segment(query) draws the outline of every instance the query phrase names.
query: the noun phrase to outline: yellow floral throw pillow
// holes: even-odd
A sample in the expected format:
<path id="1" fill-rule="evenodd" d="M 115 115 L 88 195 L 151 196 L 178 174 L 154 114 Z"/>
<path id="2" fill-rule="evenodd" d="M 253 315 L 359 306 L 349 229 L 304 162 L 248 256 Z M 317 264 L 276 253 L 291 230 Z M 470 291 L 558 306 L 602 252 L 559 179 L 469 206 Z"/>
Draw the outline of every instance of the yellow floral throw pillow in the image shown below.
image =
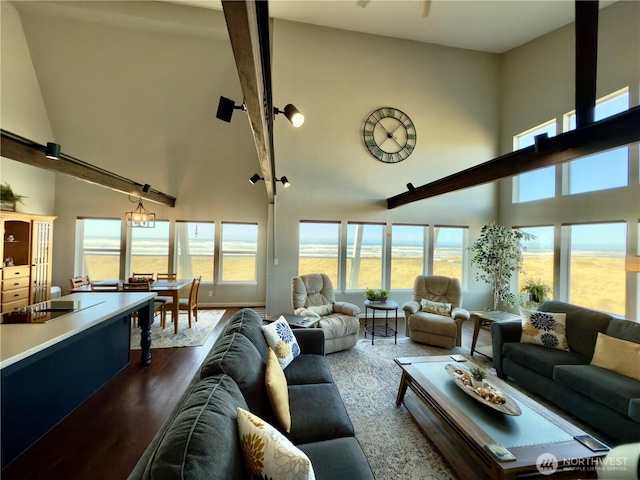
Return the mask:
<path id="1" fill-rule="evenodd" d="M 529 343 L 562 350 L 569 351 L 569 347 L 566 337 L 566 314 L 535 311 L 520 309 L 520 314 L 522 318 L 522 333 L 520 343 Z"/>
<path id="2" fill-rule="evenodd" d="M 273 349 L 283 370 L 300 354 L 300 349 L 296 339 L 292 331 L 285 318 L 282 316 L 277 320 L 262 327 L 264 335 L 268 345 Z"/>
<path id="3" fill-rule="evenodd" d="M 253 479 L 290 480 L 315 480 L 314 472 L 310 461 L 306 454 L 297 448 L 275 428 L 256 416 L 241 408 L 237 408 L 238 414 L 237 418 L 240 441 L 248 472 Z"/>
<path id="4" fill-rule="evenodd" d="M 421 303 L 421 311 L 440 315 L 447 316 L 451 315 L 452 307 L 452 303 L 446 303 L 431 301 L 426 299 L 422 299 L 420 305 Z"/>

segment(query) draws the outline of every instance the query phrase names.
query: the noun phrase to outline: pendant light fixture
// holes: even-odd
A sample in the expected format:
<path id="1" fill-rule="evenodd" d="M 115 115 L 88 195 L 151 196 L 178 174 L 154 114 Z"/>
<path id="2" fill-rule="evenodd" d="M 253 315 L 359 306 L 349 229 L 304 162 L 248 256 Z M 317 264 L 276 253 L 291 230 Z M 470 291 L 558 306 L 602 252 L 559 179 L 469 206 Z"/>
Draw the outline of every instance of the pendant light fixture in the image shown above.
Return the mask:
<path id="1" fill-rule="evenodd" d="M 126 219 L 130 222 L 132 228 L 155 228 L 155 213 L 150 212 L 144 208 L 141 198 L 138 201 L 138 205 L 135 210 L 126 213 Z"/>

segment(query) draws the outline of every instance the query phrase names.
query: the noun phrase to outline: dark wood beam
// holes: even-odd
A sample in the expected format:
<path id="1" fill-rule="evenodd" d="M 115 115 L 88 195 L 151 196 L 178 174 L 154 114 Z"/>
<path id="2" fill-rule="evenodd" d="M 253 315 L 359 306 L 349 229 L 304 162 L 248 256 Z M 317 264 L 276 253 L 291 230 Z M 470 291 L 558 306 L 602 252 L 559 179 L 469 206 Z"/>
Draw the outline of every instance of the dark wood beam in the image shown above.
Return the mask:
<path id="1" fill-rule="evenodd" d="M 147 192 L 143 191 L 144 185 L 129 179 L 92 165 L 63 153 L 59 154 L 61 159 L 55 160 L 48 159 L 45 155 L 46 147 L 37 143 L 6 131 L 2 129 L 1 134 L 0 152 L 3 157 L 54 172 L 63 174 L 122 193 L 142 198 L 160 204 L 175 207 L 176 198 L 151 188 Z"/>
<path id="2" fill-rule="evenodd" d="M 265 184 L 269 203 L 273 204 L 275 190 L 272 143 L 271 114 L 267 114 L 268 107 L 272 105 L 270 83 L 271 72 L 269 64 L 265 64 L 263 59 L 269 60 L 270 55 L 268 44 L 264 45 L 266 37 L 268 42 L 268 11 L 265 19 L 266 2 L 258 8 L 255 1 L 222 0 L 222 4 L 248 116 L 253 135 L 261 171 Z"/>
<path id="3" fill-rule="evenodd" d="M 387 199 L 387 204 L 389 209 L 446 193 L 488 183 L 497 180 L 521 174 L 533 170 L 570 161 L 585 156 L 634 143 L 640 142 L 640 105 L 619 114 L 597 122 L 585 127 L 561 134 L 551 138 L 541 139 L 535 145 L 505 155 L 419 187 L 415 187 L 413 191 L 402 193 Z"/>
<path id="4" fill-rule="evenodd" d="M 593 123 L 595 118 L 597 63 L 598 39 L 598 10 L 599 4 L 598 0 L 577 0 L 575 4 L 575 92 L 576 124 L 578 129 Z"/>

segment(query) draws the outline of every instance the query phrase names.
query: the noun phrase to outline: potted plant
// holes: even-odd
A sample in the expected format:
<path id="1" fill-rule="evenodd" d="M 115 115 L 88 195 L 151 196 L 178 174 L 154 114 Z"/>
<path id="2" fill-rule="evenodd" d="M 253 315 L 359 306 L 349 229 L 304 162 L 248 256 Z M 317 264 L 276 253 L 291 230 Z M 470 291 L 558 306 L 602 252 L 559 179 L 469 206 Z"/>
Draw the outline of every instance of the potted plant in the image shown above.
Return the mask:
<path id="1" fill-rule="evenodd" d="M 364 296 L 370 301 L 378 301 L 385 302 L 387 299 L 390 293 L 388 290 L 380 289 L 365 289 Z"/>
<path id="2" fill-rule="evenodd" d="M 543 303 L 547 299 L 549 294 L 551 293 L 551 289 L 548 285 L 544 284 L 540 278 L 536 279 L 529 278 L 526 282 L 521 288 L 520 291 L 523 293 L 528 294 L 529 301 L 536 303 Z"/>
<path id="3" fill-rule="evenodd" d="M 483 369 L 479 367 L 471 367 L 469 371 L 471 378 L 471 384 L 473 388 L 478 388 L 484 386 L 484 380 L 487 375 Z"/>
<path id="4" fill-rule="evenodd" d="M 24 204 L 23 199 L 28 197 L 22 195 L 16 194 L 13 191 L 11 187 L 8 183 L 4 182 L 0 185 L 0 210 L 9 211 L 15 211 L 15 206 L 17 202 Z"/>
<path id="5" fill-rule="evenodd" d="M 536 238 L 528 233 L 498 225 L 493 222 L 482 227 L 480 236 L 470 247 L 472 254 L 471 262 L 477 265 L 480 271 L 476 273 L 476 280 L 481 280 L 491 285 L 493 292 L 493 311 L 497 310 L 501 300 L 512 307 L 516 301 L 516 295 L 510 291 L 510 285 L 513 274 L 522 270 L 522 252 L 523 248 L 521 241 Z"/>

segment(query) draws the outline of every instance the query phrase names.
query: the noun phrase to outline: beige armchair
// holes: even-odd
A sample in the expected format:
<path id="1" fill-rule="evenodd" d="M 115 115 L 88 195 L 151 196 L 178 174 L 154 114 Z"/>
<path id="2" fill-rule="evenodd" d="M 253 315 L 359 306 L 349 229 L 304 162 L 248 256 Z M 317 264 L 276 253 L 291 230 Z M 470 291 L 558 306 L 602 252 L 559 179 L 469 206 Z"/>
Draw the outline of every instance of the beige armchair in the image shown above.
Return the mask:
<path id="1" fill-rule="evenodd" d="M 362 312 L 359 307 L 347 302 L 336 302 L 332 282 L 326 274 L 307 274 L 292 278 L 292 304 L 295 314 L 307 317 L 319 318 L 318 327 L 324 331 L 325 337 L 325 354 L 331 353 L 351 348 L 356 345 L 360 326 L 358 315 Z"/>
<path id="2" fill-rule="evenodd" d="M 453 348 L 461 345 L 461 331 L 463 321 L 469 319 L 469 312 L 461 308 L 462 298 L 462 289 L 458 279 L 441 276 L 418 276 L 414 282 L 413 295 L 413 300 L 405 303 L 403 307 L 406 321 L 406 334 L 414 341 L 447 348 Z"/>

